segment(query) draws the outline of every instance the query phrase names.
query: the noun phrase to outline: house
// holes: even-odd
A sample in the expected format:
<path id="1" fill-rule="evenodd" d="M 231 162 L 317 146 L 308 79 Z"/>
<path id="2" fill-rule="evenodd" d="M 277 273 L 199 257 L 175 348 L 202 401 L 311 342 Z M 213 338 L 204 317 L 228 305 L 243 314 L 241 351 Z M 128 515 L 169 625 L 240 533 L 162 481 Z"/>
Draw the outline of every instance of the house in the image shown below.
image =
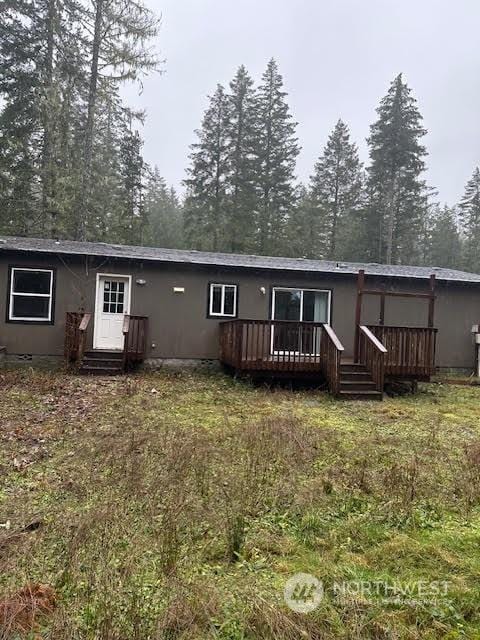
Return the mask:
<path id="1" fill-rule="evenodd" d="M 5 362 L 61 362 L 64 356 L 85 371 L 115 372 L 142 361 L 151 365 L 169 362 L 220 361 L 235 371 L 266 376 L 323 376 L 334 394 L 355 397 L 381 393 L 386 376 L 428 381 L 436 367 L 472 371 L 475 365 L 475 349 L 470 328 L 480 321 L 480 276 L 451 269 L 354 263 L 228 254 L 29 238 L 0 237 L 0 342 Z"/>

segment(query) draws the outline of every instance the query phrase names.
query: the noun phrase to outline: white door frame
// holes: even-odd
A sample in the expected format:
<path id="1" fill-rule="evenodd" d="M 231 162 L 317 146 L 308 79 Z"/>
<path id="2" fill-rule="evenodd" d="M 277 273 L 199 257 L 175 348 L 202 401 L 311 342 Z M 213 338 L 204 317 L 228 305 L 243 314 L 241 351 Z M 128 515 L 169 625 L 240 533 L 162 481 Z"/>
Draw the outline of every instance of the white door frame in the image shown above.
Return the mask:
<path id="1" fill-rule="evenodd" d="M 111 273 L 97 273 L 96 276 L 95 301 L 94 320 L 93 343 L 93 349 L 97 349 L 98 329 L 98 317 L 103 308 L 103 300 L 99 300 L 100 288 L 100 282 L 101 278 L 110 278 L 114 279 L 117 278 L 126 280 L 128 283 L 128 294 L 126 297 L 124 307 L 124 315 L 130 315 L 131 293 L 132 276 L 127 274 Z"/>
<path id="2" fill-rule="evenodd" d="M 299 287 L 292 287 L 276 286 L 272 288 L 271 319 L 275 321 L 275 295 L 277 290 L 282 291 L 301 291 L 300 304 L 300 318 L 298 322 L 303 322 L 303 296 L 305 291 L 309 292 L 328 293 L 328 303 L 327 307 L 328 317 L 326 324 L 330 325 L 331 319 L 331 309 L 332 289 L 322 289 Z M 312 354 L 306 354 L 299 351 L 280 351 L 274 349 L 274 330 L 272 326 L 271 337 L 271 341 L 270 350 L 272 355 L 282 355 L 286 354 L 305 355 L 314 355 Z"/>

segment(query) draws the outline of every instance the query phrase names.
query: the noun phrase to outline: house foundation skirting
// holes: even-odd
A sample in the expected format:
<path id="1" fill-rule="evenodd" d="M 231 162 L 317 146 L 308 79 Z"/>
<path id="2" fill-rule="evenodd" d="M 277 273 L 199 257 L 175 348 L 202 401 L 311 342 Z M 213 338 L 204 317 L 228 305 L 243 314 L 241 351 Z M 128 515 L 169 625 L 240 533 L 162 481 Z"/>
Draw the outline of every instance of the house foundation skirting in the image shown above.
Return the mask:
<path id="1" fill-rule="evenodd" d="M 12 354 L 5 352 L 2 353 L 0 348 L 0 367 L 32 367 L 37 369 L 52 370 L 61 370 L 65 365 L 65 361 L 63 355 L 48 355 L 26 354 Z"/>

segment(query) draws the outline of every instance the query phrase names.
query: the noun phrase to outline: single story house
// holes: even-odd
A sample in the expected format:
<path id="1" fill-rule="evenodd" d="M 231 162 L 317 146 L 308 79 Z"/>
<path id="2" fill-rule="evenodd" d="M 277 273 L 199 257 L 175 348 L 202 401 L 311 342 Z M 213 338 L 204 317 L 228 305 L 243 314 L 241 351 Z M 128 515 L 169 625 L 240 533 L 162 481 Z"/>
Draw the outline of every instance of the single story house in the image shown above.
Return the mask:
<path id="1" fill-rule="evenodd" d="M 204 252 L 32 238 L 0 237 L 0 344 L 5 362 L 69 359 L 90 372 L 129 367 L 140 360 L 150 364 L 218 360 L 234 370 L 267 375 L 324 375 L 332 392 L 381 391 L 385 377 L 392 376 L 428 379 L 436 367 L 473 371 L 476 355 L 471 326 L 480 323 L 480 275 L 444 268 L 383 265 Z"/>

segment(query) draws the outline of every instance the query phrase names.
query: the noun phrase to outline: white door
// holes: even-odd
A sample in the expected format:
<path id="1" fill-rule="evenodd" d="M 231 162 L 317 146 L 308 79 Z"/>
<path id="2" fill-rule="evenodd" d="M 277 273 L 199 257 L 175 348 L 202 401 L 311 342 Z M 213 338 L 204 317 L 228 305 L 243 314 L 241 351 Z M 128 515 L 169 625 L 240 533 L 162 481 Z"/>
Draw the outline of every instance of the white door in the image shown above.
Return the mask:
<path id="1" fill-rule="evenodd" d="M 122 350 L 124 342 L 123 328 L 124 316 L 130 312 L 130 276 L 107 275 L 98 274 L 97 279 L 94 336 L 94 349 Z"/>

